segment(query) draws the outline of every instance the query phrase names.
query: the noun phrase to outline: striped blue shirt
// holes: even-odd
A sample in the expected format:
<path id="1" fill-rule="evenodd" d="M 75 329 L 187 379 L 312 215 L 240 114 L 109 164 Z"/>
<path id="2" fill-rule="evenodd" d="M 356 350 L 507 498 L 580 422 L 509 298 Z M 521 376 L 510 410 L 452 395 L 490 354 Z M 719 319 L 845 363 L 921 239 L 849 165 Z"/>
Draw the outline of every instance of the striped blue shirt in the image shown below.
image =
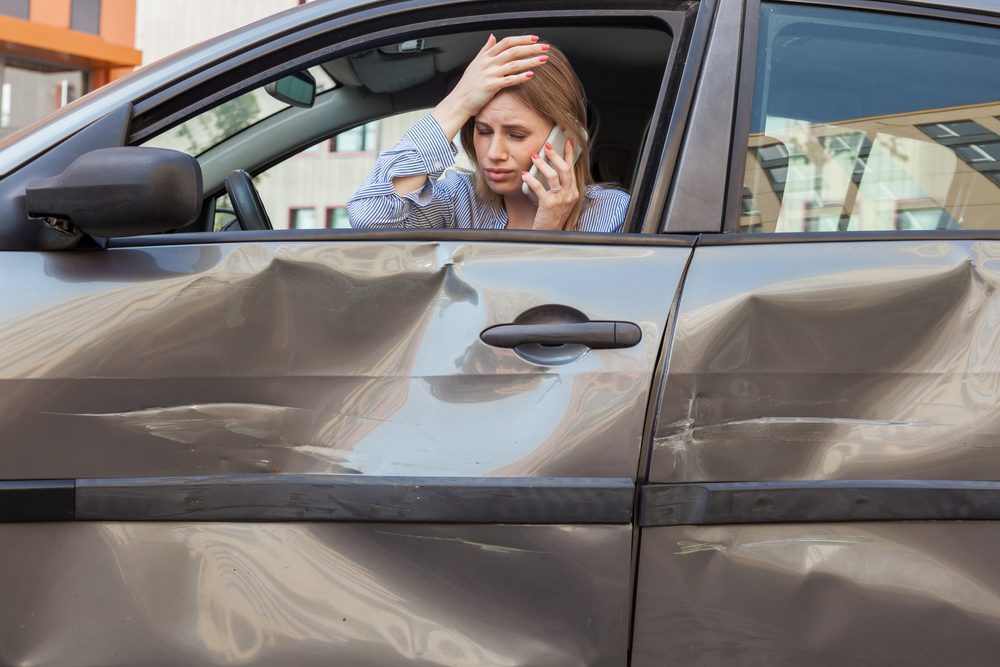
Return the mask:
<path id="1" fill-rule="evenodd" d="M 374 170 L 346 204 L 350 223 L 355 228 L 443 228 L 504 229 L 507 223 L 506 209 L 479 200 L 474 193 L 472 175 L 447 169 L 454 164 L 456 151 L 434 117 L 428 114 L 410 128 L 396 146 L 381 153 Z M 578 227 L 580 231 L 601 232 L 617 232 L 621 230 L 629 202 L 629 194 L 623 191 L 590 184 L 585 191 L 585 202 Z M 398 195 L 393 188 L 393 178 L 427 174 L 429 179 L 420 190 L 406 195 Z"/>

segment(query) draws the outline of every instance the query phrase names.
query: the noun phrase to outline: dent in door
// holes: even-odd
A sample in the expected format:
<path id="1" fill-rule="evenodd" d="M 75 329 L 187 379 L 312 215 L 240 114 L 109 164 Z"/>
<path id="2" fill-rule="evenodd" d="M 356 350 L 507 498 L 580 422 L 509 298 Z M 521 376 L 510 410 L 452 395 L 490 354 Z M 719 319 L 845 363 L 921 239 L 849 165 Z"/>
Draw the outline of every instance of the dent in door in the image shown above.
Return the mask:
<path id="1" fill-rule="evenodd" d="M 102 253 L 12 254 L 0 270 L 10 289 L 0 303 L 0 337 L 8 342 L 0 367 L 0 414 L 5 435 L 0 462 L 7 478 L 57 478 L 277 472 L 338 472 L 387 475 L 634 476 L 643 411 L 664 322 L 689 250 L 685 248 L 441 243 L 271 244 L 123 248 Z M 538 366 L 479 341 L 479 332 L 547 302 L 572 305 L 594 320 L 629 320 L 643 327 L 643 341 L 636 348 L 595 351 L 562 368 Z"/>
<path id="2" fill-rule="evenodd" d="M 651 479 L 657 482 L 738 481 L 802 479 L 949 479 L 988 480 L 1000 478 L 1000 420 L 995 407 L 1000 401 L 1000 244 L 993 242 L 898 242 L 788 244 L 700 248 L 695 253 L 680 308 L 669 374 L 655 435 Z"/>

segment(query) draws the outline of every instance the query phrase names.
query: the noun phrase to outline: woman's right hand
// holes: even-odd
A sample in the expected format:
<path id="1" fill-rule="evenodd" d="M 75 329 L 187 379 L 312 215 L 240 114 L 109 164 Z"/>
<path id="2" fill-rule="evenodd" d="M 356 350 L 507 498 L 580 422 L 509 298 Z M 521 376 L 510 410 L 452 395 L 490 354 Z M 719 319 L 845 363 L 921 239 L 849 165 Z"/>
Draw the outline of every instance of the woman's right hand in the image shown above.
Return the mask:
<path id="1" fill-rule="evenodd" d="M 533 76 L 531 69 L 546 62 L 548 45 L 540 42 L 538 36 L 528 35 L 507 37 L 499 41 L 491 34 L 486 43 L 466 69 L 460 81 L 447 97 L 432 111 L 447 136 L 454 136 L 470 117 L 474 117 L 495 95 L 504 89 L 524 82 Z"/>

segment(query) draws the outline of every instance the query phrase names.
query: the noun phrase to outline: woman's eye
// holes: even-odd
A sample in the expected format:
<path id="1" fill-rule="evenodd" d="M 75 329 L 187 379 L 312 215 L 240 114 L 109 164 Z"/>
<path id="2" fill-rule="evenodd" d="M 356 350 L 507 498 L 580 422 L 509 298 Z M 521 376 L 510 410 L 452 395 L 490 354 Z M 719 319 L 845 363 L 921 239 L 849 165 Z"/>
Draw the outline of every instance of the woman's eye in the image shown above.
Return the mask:
<path id="1" fill-rule="evenodd" d="M 518 140 L 522 140 L 526 138 L 526 135 L 512 134 L 508 136 L 512 139 Z"/>
<path id="2" fill-rule="evenodd" d="M 489 130 L 477 130 L 476 133 L 480 136 L 490 136 L 493 132 Z"/>

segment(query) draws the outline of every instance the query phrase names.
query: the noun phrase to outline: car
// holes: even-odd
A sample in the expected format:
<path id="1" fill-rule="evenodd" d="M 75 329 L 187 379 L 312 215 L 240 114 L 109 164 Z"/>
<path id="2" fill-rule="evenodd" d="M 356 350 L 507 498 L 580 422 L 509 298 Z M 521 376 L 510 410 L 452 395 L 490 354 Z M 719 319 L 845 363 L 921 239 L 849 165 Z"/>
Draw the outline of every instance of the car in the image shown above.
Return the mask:
<path id="1" fill-rule="evenodd" d="M 555 0 L 491 3 L 468 0 L 317 0 L 207 42 L 114 82 L 0 143 L 0 532 L 0 663 L 15 665 L 449 665 L 990 664 L 1000 648 L 1000 578 L 990 556 L 1000 544 L 1000 243 L 1000 5 L 990 0 L 802 0 Z M 594 178 L 626 187 L 632 198 L 623 233 L 344 229 L 335 194 L 324 216 L 295 205 L 326 192 L 351 193 L 371 166 L 371 136 L 401 131 L 445 94 L 491 31 L 500 36 L 530 31 L 562 47 L 586 87 Z M 353 148 L 335 161 L 312 160 L 332 143 Z"/>

